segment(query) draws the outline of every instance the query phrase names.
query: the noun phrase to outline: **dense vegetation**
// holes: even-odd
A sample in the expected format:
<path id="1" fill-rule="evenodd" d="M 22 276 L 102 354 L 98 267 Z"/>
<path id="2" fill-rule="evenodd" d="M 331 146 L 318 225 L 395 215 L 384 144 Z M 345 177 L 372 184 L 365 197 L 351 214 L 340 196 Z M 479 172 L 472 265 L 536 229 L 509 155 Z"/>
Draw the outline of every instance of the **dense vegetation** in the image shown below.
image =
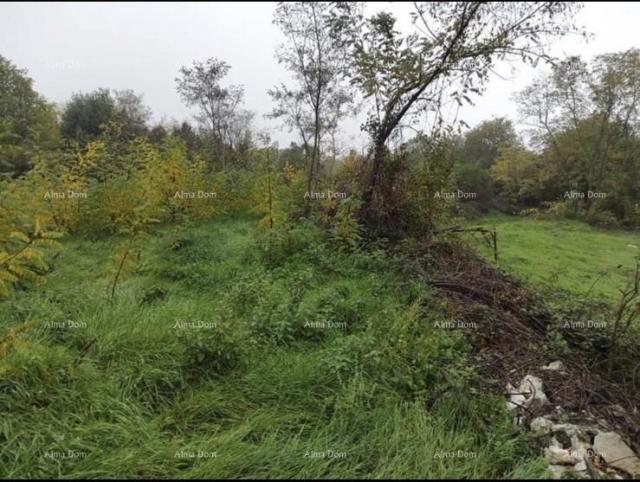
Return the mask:
<path id="1" fill-rule="evenodd" d="M 35 91 L 27 73 L 0 55 L 0 411 L 0 477 L 434 477 L 498 478 L 546 477 L 546 464 L 506 412 L 501 390 L 487 384 L 487 367 L 479 365 L 478 346 L 465 331 L 442 328 L 466 309 L 439 289 L 435 278 L 475 260 L 469 245 L 528 282 L 531 304 L 520 307 L 524 317 L 552 308 L 541 344 L 526 349 L 552 355 L 593 354 L 593 372 L 606 370 L 611 382 L 629 388 L 628 365 L 639 345 L 640 272 L 637 228 L 640 223 L 639 51 L 599 56 L 589 65 L 574 57 L 560 62 L 517 99 L 525 117 L 538 121 L 526 142 L 508 119 L 494 119 L 467 130 L 446 124 L 440 114 L 448 100 L 463 105 L 482 93 L 494 64 L 499 60 L 550 61 L 546 41 L 576 30 L 570 21 L 578 6 L 565 2 L 417 2 L 413 19 L 420 33 L 400 33 L 391 14 L 380 12 L 367 17 L 359 3 L 279 3 L 273 21 L 286 37 L 275 56 L 291 73 L 294 82 L 269 89 L 275 107 L 269 116 L 280 120 L 299 140 L 283 149 L 252 127 L 253 113 L 244 108 L 244 86 L 226 83 L 231 66 L 217 57 L 195 61 L 177 71 L 176 92 L 196 113 L 193 121 L 154 124 L 141 95 L 129 90 L 99 89 L 74 93 L 64 106 L 54 106 Z M 359 109 L 368 113 L 363 128 L 370 141 L 369 153 L 341 152 L 336 143 L 340 123 Z M 615 321 L 605 335 L 577 340 L 557 327 L 566 319 L 595 313 Z M 477 223 L 497 228 L 497 249 L 461 241 Z M 489 260 L 473 272 L 495 277 L 506 291 L 519 284 L 505 273 L 491 269 Z M 474 315 L 497 325 L 501 316 L 489 302 Z M 401 134 L 428 118 L 430 127 L 407 139 Z"/>
<path id="2" fill-rule="evenodd" d="M 640 94 L 640 50 L 632 49 L 625 52 L 600 55 L 590 65 L 579 58 L 568 58 L 554 66 L 550 73 L 539 78 L 515 98 L 525 121 L 530 127 L 531 147 L 527 148 L 514 130 L 512 123 L 505 119 L 486 121 L 457 141 L 459 163 L 456 169 L 457 181 L 461 189 L 476 193 L 475 208 L 485 212 L 493 208 L 511 214 L 543 215 L 560 218 L 581 219 L 595 225 L 638 229 L 640 225 L 640 139 L 637 128 L 639 119 L 638 101 Z"/>
<path id="3" fill-rule="evenodd" d="M 381 252 L 338 254 L 332 245 L 319 241 L 320 233 L 312 227 L 301 228 L 295 252 L 270 253 L 262 249 L 253 218 L 164 228 L 145 245 L 136 268 L 121 284 L 114 301 L 105 296 L 112 279 L 109 254 L 120 243 L 117 238 L 91 242 L 78 238 L 68 240 L 45 287 L 20 293 L 0 308 L 5 325 L 23 328 L 14 344 L 3 344 L 1 409 L 3 444 L 0 461 L 4 477 L 134 477 L 344 477 L 348 476 L 429 477 L 499 477 L 544 475 L 544 470 L 511 427 L 497 398 L 476 393 L 463 335 L 433 326 L 443 315 L 442 306 L 425 286 L 402 275 L 402 266 Z M 468 455 L 462 458 L 447 456 L 459 450 Z"/>

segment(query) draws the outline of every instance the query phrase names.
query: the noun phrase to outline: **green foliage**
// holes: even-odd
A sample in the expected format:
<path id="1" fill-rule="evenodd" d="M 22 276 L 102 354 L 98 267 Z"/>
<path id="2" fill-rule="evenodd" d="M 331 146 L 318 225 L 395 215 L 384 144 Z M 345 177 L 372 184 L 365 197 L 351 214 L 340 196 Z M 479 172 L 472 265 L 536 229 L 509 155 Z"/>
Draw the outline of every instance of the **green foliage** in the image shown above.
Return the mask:
<path id="1" fill-rule="evenodd" d="M 225 62 L 212 57 L 203 62 L 194 61 L 191 67 L 181 67 L 179 77 L 176 78 L 176 89 L 184 103 L 189 106 L 194 106 L 199 109 L 197 119 L 208 135 L 210 146 L 215 154 L 214 158 L 224 169 L 228 163 L 228 152 L 234 154 L 233 149 L 240 150 L 245 150 L 250 139 L 249 122 L 254 115 L 247 111 L 239 112 L 238 107 L 241 103 L 244 95 L 244 86 L 236 85 L 225 87 L 220 86 L 221 80 L 226 77 L 231 67 Z"/>
<path id="2" fill-rule="evenodd" d="M 390 238 L 415 235 L 421 236 L 429 233 L 445 219 L 450 204 L 441 195 L 448 190 L 453 162 L 450 138 L 445 136 L 419 137 L 412 140 L 402 152 L 390 155 L 378 188 L 379 195 L 374 195 L 374 204 L 380 222 L 379 226 L 383 227 L 382 234 Z M 367 174 L 362 181 L 366 184 Z"/>
<path id="3" fill-rule="evenodd" d="M 430 331 L 426 330 L 424 316 L 421 309 L 421 303 L 417 300 L 409 308 L 391 321 L 380 335 L 384 337 L 380 347 L 383 361 L 380 368 L 387 371 L 387 377 L 400 394 L 409 394 L 412 398 L 420 395 L 436 401 L 440 396 L 464 385 L 472 374 L 461 362 L 465 356 L 467 349 L 462 338 L 450 335 L 437 328 Z"/>
<path id="4" fill-rule="evenodd" d="M 502 205 L 502 209 L 507 212 L 517 212 L 522 206 L 530 206 L 540 199 L 536 195 L 539 191 L 540 177 L 536 168 L 536 158 L 533 153 L 520 146 L 503 146 L 498 149 L 498 154 L 489 172 L 492 180 L 496 185 L 497 194 Z"/>
<path id="5" fill-rule="evenodd" d="M 362 128 L 369 134 L 371 142 L 371 159 L 370 170 L 363 185 L 363 219 L 375 230 L 398 231 L 386 207 L 398 205 L 393 188 L 397 171 L 397 159 L 388 155 L 388 141 L 401 133 L 404 127 L 424 126 L 429 121 L 436 133 L 442 131 L 441 107 L 447 99 L 453 99 L 461 106 L 465 103 L 472 103 L 471 96 L 481 94 L 495 60 L 510 58 L 534 64 L 541 58 L 548 59 L 542 37 L 559 37 L 574 29 L 571 16 L 579 6 L 561 1 L 548 8 L 535 4 L 498 4 L 478 2 L 416 2 L 412 14 L 415 30 L 405 34 L 396 28 L 396 19 L 390 12 L 378 12 L 366 19 L 360 6 L 338 1 L 329 21 L 329 25 L 337 42 L 346 49 L 351 65 L 348 74 L 370 105 L 368 119 Z"/>
<path id="6" fill-rule="evenodd" d="M 339 248 L 349 250 L 357 249 L 361 240 L 361 236 L 362 228 L 358 221 L 357 214 L 361 206 L 362 202 L 352 194 L 348 199 L 336 201 L 335 214 L 328 230 L 330 238 Z"/>
<path id="7" fill-rule="evenodd" d="M 55 109 L 33 89 L 33 80 L 26 75 L 26 71 L 20 69 L 7 59 L 0 55 L 0 123 L 0 176 L 17 176 L 23 174 L 32 167 L 34 159 L 39 152 L 56 147 L 58 140 L 58 129 Z"/>
<path id="8" fill-rule="evenodd" d="M 538 79 L 518 95 L 519 106 L 525 120 L 533 125 L 532 138 L 539 148 L 540 154 L 536 157 L 533 178 L 538 185 L 537 202 L 552 202 L 560 200 L 572 200 L 577 192 L 577 201 L 568 210 L 575 216 L 597 225 L 615 226 L 619 223 L 635 229 L 639 224 L 636 208 L 640 194 L 637 172 L 640 165 L 640 142 L 637 129 L 640 119 L 636 101 L 640 83 L 640 50 L 631 49 L 625 52 L 602 54 L 588 63 L 577 57 L 570 57 L 557 64 L 550 73 Z M 531 170 L 528 161 L 521 169 Z"/>
<path id="9" fill-rule="evenodd" d="M 68 140 L 77 142 L 82 145 L 99 137 L 109 124 L 115 123 L 120 125 L 119 135 L 125 139 L 143 135 L 146 131 L 146 123 L 150 115 L 150 110 L 142 103 L 142 97 L 137 95 L 131 90 L 116 91 L 112 92 L 108 89 L 99 89 L 89 93 L 75 93 L 65 107 L 62 116 L 60 129 L 63 136 Z"/>
<path id="10" fill-rule="evenodd" d="M 255 346 L 251 342 L 250 334 L 230 325 L 222 326 L 217 322 L 206 324 L 204 328 L 185 329 L 180 332 L 179 338 L 185 349 L 185 361 L 184 368 L 189 378 L 197 378 L 227 375 L 230 371 L 239 367 L 245 362 L 248 355 Z"/>
<path id="11" fill-rule="evenodd" d="M 309 477 L 487 477 L 544 476 L 544 469 L 515 432 L 500 400 L 473 393 L 463 340 L 445 331 L 428 328 L 441 309 L 421 287 L 406 288 L 406 280 L 391 257 L 374 253 L 341 253 L 314 236 L 305 249 L 291 253 L 274 269 L 257 256 L 256 219 L 233 219 L 161 227 L 141 245 L 142 261 L 111 302 L 102 295 L 111 277 L 104 263 L 119 241 L 113 238 L 90 240 L 72 236 L 67 241 L 49 283 L 38 290 L 23 291 L 0 306 L 0 410 L 8 416 L 2 418 L 0 436 L 13 449 L 0 451 L 0 473 L 6 477 Z M 141 295 L 161 286 L 167 293 L 153 303 L 140 303 Z M 306 320 L 317 323 L 329 320 L 346 324 L 346 329 L 304 327 Z M 85 323 L 77 328 L 51 327 L 47 322 L 69 319 Z M 272 336 L 280 330 L 279 323 L 288 323 L 292 336 L 285 341 Z M 195 329 L 177 321 L 215 323 L 214 327 Z M 311 457 L 304 454 L 331 450 L 337 457 Z M 441 455 L 460 450 L 471 456 L 452 459 Z M 168 283 L 166 273 L 181 271 L 181 279 Z M 190 457 L 200 451 L 216 456 Z"/>
<path id="12" fill-rule="evenodd" d="M 516 148 L 520 147 L 520 141 L 511 122 L 504 118 L 498 118 L 489 121 L 485 121 L 469 131 L 462 137 L 454 148 L 454 154 L 455 162 L 452 174 L 452 184 L 455 190 L 474 194 L 474 199 L 458 202 L 458 207 L 464 207 L 468 210 L 474 207 L 476 211 L 486 212 L 499 204 L 495 198 L 495 191 L 494 181 L 490 174 L 502 151 L 509 148 Z"/>
<path id="13" fill-rule="evenodd" d="M 51 268 L 45 256 L 50 249 L 60 247 L 56 239 L 62 235 L 56 230 L 40 200 L 34 200 L 30 192 L 37 183 L 31 178 L 22 182 L 10 182 L 0 181 L 0 297 L 8 297 L 15 287 L 27 283 L 38 283 L 43 281 L 43 275 Z"/>

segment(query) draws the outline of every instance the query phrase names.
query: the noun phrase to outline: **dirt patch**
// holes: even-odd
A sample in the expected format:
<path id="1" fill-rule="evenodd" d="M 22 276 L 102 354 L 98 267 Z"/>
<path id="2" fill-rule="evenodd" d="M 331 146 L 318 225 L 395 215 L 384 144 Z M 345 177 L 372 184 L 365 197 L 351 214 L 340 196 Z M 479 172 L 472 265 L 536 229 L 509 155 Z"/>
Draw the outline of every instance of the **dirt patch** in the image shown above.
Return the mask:
<path id="1" fill-rule="evenodd" d="M 502 271 L 496 269 L 463 245 L 448 241 L 433 241 L 420 244 L 408 258 L 413 270 L 448 299 L 455 316 L 466 323 L 471 323 L 478 328 L 467 332 L 474 349 L 474 356 L 488 388 L 496 393 L 504 393 L 507 383 L 517 383 L 527 374 L 537 375 L 544 379 L 545 391 L 552 405 L 606 424 L 608 428 L 629 434 L 636 451 L 640 450 L 640 422 L 637 411 L 640 406 L 640 395 L 636 387 L 622 386 L 607 379 L 605 374 L 598 371 L 590 355 L 571 346 L 571 354 L 560 357 L 548 349 L 547 334 L 553 319 L 549 309 L 534 291 Z M 541 367 L 561 357 L 565 367 L 563 373 L 541 370 Z M 539 414 L 530 412 L 527 416 L 528 421 Z"/>

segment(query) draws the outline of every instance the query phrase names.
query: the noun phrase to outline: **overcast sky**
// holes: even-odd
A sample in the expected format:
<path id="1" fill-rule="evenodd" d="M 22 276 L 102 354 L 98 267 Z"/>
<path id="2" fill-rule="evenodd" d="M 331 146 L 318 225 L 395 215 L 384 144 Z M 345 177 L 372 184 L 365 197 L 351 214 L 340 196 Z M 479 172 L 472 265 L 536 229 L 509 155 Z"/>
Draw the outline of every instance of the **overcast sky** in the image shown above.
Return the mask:
<path id="1" fill-rule="evenodd" d="M 194 114 L 182 104 L 175 90 L 175 80 L 179 67 L 214 56 L 232 65 L 227 81 L 245 85 L 245 107 L 255 111 L 257 127 L 269 129 L 273 138 L 285 146 L 295 137 L 262 117 L 272 108 L 266 89 L 289 79 L 288 73 L 274 60 L 274 47 L 284 39 L 271 22 L 275 3 L 35 3 L 0 3 L 0 54 L 27 70 L 35 82 L 35 88 L 49 100 L 63 104 L 73 92 L 93 90 L 97 88 L 130 89 L 143 94 L 145 102 L 152 109 L 155 120 L 189 119 Z M 566 38 L 554 45 L 553 53 L 559 55 L 581 55 L 586 58 L 599 54 L 640 46 L 640 3 L 586 3 L 576 20 L 594 36 L 588 44 L 578 37 Z M 508 79 L 493 78 L 486 93 L 474 106 L 465 108 L 459 116 L 472 126 L 485 119 L 504 115 L 517 121 L 516 107 L 510 97 L 530 82 L 535 73 L 530 67 L 500 65 L 498 71 Z M 406 25 L 411 5 L 404 3 L 381 2 L 369 8 L 392 10 Z M 358 135 L 358 121 L 351 121 L 344 128 L 344 141 L 361 148 L 362 141 Z"/>

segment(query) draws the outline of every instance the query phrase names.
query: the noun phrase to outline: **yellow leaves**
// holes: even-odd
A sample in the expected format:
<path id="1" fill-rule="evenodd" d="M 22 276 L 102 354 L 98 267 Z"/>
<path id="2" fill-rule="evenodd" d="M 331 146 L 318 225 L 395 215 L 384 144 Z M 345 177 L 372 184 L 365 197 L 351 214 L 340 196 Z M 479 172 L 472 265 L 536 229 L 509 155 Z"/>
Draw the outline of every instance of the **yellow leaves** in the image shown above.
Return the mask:
<path id="1" fill-rule="evenodd" d="M 9 284 L 4 281 L 5 280 L 0 279 L 0 297 L 5 297 L 5 298 L 10 296 Z M 2 273 L 0 270 L 0 275 L 1 277 Z"/>
<path id="2" fill-rule="evenodd" d="M 30 331 L 32 328 L 38 324 L 38 322 L 34 320 L 31 320 L 24 323 L 18 327 L 9 329 L 9 333 L 0 339 L 0 359 L 4 358 L 12 349 L 22 346 L 24 346 L 24 341 L 22 344 L 18 337 L 19 334 Z"/>
<path id="3" fill-rule="evenodd" d="M 293 182 L 298 181 L 302 178 L 303 174 L 302 170 L 297 169 L 291 164 L 287 163 L 283 170 L 283 178 L 284 182 L 288 185 Z"/>
<path id="4" fill-rule="evenodd" d="M 9 235 L 10 238 L 17 239 L 24 242 L 24 243 L 28 243 L 30 241 L 29 237 L 22 232 L 18 231 L 12 231 Z"/>
<path id="5" fill-rule="evenodd" d="M 84 175 L 91 169 L 94 168 L 99 167 L 100 161 L 105 158 L 106 148 L 104 141 L 99 140 L 88 143 L 85 153 L 77 152 L 76 158 L 79 174 Z"/>
<path id="6" fill-rule="evenodd" d="M 39 236 L 42 231 L 42 227 L 41 220 L 40 216 L 35 216 L 34 221 L 34 234 L 36 237 Z M 28 237 L 26 242 L 29 242 Z"/>
<path id="7" fill-rule="evenodd" d="M 59 237 L 59 233 L 47 231 L 44 228 L 39 216 L 35 216 L 33 223 L 33 235 L 24 230 L 18 230 L 15 225 L 6 238 L 0 238 L 0 296 L 5 297 L 10 296 L 12 286 L 19 281 L 26 281 L 34 283 L 42 282 L 43 278 L 40 273 L 46 271 L 49 267 L 44 258 L 44 248 L 56 248 L 60 244 L 54 239 Z M 5 223 L 10 220 L 4 219 Z"/>
<path id="8" fill-rule="evenodd" d="M 230 193 L 218 196 L 220 186 L 229 186 L 224 177 L 221 182 L 210 173 L 205 159 L 197 155 L 189 160 L 184 142 L 171 138 L 158 148 L 147 140 L 142 138 L 128 142 L 97 140 L 73 152 L 49 153 L 48 158 L 37 163 L 32 170 L 20 178 L 0 182 L 0 298 L 9 296 L 16 285 L 25 282 L 39 282 L 49 268 L 46 261 L 47 250 L 59 248 L 58 240 L 63 232 L 122 233 L 135 236 L 148 231 L 155 225 L 167 221 L 179 221 L 186 217 L 200 219 L 213 217 L 222 210 L 220 198 L 232 198 Z M 295 179 L 299 174 L 292 168 L 283 175 L 289 179 Z M 181 198 L 174 197 L 177 191 L 196 194 Z M 239 192 L 246 195 L 246 189 L 240 183 Z"/>

